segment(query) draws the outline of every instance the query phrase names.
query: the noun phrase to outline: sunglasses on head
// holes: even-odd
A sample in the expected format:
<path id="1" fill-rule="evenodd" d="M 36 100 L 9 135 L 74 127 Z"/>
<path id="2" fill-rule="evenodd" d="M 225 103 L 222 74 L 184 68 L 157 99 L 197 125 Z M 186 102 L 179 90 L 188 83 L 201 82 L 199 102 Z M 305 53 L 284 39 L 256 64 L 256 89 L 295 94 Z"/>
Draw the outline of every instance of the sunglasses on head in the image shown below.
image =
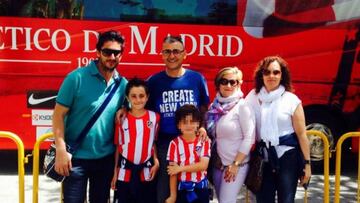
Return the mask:
<path id="1" fill-rule="evenodd" d="M 102 51 L 101 52 L 104 56 L 109 57 L 112 55 L 115 55 L 113 56 L 117 57 L 121 55 L 123 50 L 117 50 L 105 48 L 100 50 Z"/>
<path id="2" fill-rule="evenodd" d="M 171 54 L 171 53 L 175 56 L 179 56 L 180 54 L 184 52 L 184 50 L 175 49 L 171 50 L 170 49 L 166 49 L 161 51 L 162 53 L 162 55 L 166 56 L 170 56 Z"/>
<path id="3" fill-rule="evenodd" d="M 230 80 L 223 78 L 219 80 L 219 82 L 220 84 L 225 86 L 229 84 L 232 86 L 235 86 L 239 84 L 239 81 L 237 80 Z"/>
<path id="4" fill-rule="evenodd" d="M 279 75 L 280 73 L 281 75 L 281 71 L 279 70 L 269 71 L 271 70 L 264 69 L 263 71 L 263 75 L 266 76 L 270 76 L 268 75 L 273 74 L 275 76 Z"/>

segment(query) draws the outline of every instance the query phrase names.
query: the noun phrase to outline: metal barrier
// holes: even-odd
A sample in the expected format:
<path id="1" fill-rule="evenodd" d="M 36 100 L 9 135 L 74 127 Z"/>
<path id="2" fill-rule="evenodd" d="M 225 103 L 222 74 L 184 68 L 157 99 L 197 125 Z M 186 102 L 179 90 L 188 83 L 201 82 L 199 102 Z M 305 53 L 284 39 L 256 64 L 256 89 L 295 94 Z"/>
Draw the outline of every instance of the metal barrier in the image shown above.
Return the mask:
<path id="1" fill-rule="evenodd" d="M 38 198 L 39 180 L 39 158 L 40 144 L 45 140 L 54 136 L 53 133 L 46 133 L 38 138 L 34 146 L 33 153 L 33 203 L 38 203 Z"/>
<path id="2" fill-rule="evenodd" d="M 15 134 L 10 132 L 4 131 L 0 131 L 0 138 L 9 138 L 13 140 L 16 144 L 18 149 L 18 165 L 19 187 L 19 203 L 24 203 L 25 194 L 24 193 L 24 177 L 25 175 L 24 164 L 28 162 L 27 157 L 24 157 L 24 147 L 23 143 L 19 137 Z M 34 146 L 33 153 L 33 203 L 38 203 L 39 174 L 39 158 L 40 144 L 45 140 L 51 137 L 53 137 L 53 133 L 48 133 L 39 137 Z M 329 147 L 329 143 L 326 136 L 322 132 L 314 130 L 306 131 L 307 136 L 313 135 L 318 136 L 323 140 L 324 144 L 324 203 L 329 203 L 329 160 L 330 156 Z M 341 136 L 338 141 L 336 147 L 336 157 L 335 180 L 335 203 L 340 203 L 340 185 L 341 163 L 341 150 L 342 144 L 344 140 L 350 137 L 360 137 L 360 132 L 350 132 Z M 360 180 L 360 164 L 358 164 L 358 181 L 357 200 L 360 201 L 360 190 L 359 186 Z M 307 202 L 307 191 L 305 191 L 305 195 L 304 202 Z M 360 163 L 360 151 L 359 149 L 358 159 L 358 163 Z M 247 192 L 246 196 L 246 200 L 248 203 L 249 195 Z M 360 145 L 360 138 L 359 140 L 359 147 Z"/>
<path id="3" fill-rule="evenodd" d="M 323 133 L 319 131 L 315 130 L 308 130 L 307 132 L 306 130 L 307 136 L 313 135 L 318 136 L 322 139 L 322 140 L 324 144 L 324 203 L 329 203 L 329 165 L 330 151 L 330 147 L 329 142 L 327 136 Z M 307 202 L 307 191 L 305 191 L 305 202 Z"/>
<path id="4" fill-rule="evenodd" d="M 342 144 L 344 140 L 350 137 L 360 137 L 360 132 L 350 132 L 341 136 L 338 141 L 336 147 L 336 157 L 335 176 L 335 199 L 334 203 L 339 203 L 340 201 L 340 185 L 341 165 L 341 160 Z M 360 157 L 360 151 L 359 149 L 358 156 L 358 179 L 357 184 L 358 182 L 357 198 L 358 203 L 360 199 L 359 183 L 360 181 Z M 359 141 L 360 143 L 360 138 Z"/>
<path id="5" fill-rule="evenodd" d="M 24 203 L 24 178 L 25 172 L 24 167 L 24 163 L 27 163 L 27 157 L 24 157 L 24 147 L 23 143 L 20 138 L 16 135 L 10 132 L 0 131 L 0 138 L 3 137 L 12 139 L 17 145 L 18 151 L 18 163 L 19 185 L 19 202 Z M 33 155 L 33 203 L 38 203 L 39 176 L 39 158 L 40 144 L 45 140 L 49 138 L 54 136 L 53 133 L 48 133 L 39 137 L 35 143 L 32 155 Z M 314 130 L 306 131 L 307 136 L 313 135 L 318 136 L 323 140 L 324 144 L 324 203 L 329 203 L 329 159 L 330 155 L 329 148 L 329 143 L 326 136 L 322 132 Z M 340 177 L 340 173 L 341 153 L 341 147 L 342 143 L 346 138 L 351 137 L 360 137 L 360 132 L 351 132 L 347 133 L 340 137 L 336 147 L 336 157 L 335 198 L 335 203 L 339 203 Z M 307 191 L 305 191 L 304 202 L 307 202 Z M 246 194 L 246 201 L 249 201 L 249 196 L 250 195 Z M 358 201 L 360 196 L 359 187 L 358 189 Z M 360 180 L 360 175 L 358 172 L 358 184 Z M 358 170 L 360 172 L 360 164 Z M 360 155 L 359 157 L 359 164 L 360 162 Z"/>
<path id="6" fill-rule="evenodd" d="M 25 195 L 25 191 L 24 179 L 25 173 L 24 164 L 27 163 L 27 158 L 24 157 L 24 147 L 23 143 L 19 137 L 15 134 L 10 132 L 4 131 L 0 131 L 0 138 L 8 138 L 12 140 L 16 143 L 18 151 L 18 170 L 19 182 L 18 186 L 19 192 L 19 203 L 24 203 Z"/>

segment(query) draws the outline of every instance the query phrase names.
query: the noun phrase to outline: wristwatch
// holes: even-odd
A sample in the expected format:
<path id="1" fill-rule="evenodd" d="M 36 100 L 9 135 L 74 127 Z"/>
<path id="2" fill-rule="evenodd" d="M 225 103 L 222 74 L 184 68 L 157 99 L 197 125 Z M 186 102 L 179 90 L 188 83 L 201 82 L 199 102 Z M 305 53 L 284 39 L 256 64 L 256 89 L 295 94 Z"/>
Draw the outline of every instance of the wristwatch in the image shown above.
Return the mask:
<path id="1" fill-rule="evenodd" d="M 311 165 L 311 161 L 309 160 L 304 160 L 304 164 L 307 165 L 305 164 Z"/>
<path id="2" fill-rule="evenodd" d="M 233 164 L 238 167 L 242 166 L 242 163 L 238 161 L 233 161 Z"/>

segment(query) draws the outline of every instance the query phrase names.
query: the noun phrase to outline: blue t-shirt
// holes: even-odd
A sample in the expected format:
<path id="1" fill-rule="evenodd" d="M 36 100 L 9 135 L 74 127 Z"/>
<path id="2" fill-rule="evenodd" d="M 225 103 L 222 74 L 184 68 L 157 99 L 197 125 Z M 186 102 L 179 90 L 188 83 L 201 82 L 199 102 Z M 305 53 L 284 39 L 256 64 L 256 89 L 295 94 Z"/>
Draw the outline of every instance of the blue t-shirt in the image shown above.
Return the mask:
<path id="1" fill-rule="evenodd" d="M 204 105 L 207 106 L 209 103 L 209 94 L 205 78 L 200 73 L 187 69 L 181 77 L 174 78 L 167 75 L 165 71 L 163 71 L 152 76 L 148 79 L 148 83 L 150 95 L 147 104 L 147 108 L 160 114 L 160 120 L 158 142 L 168 144 L 174 137 L 178 136 L 180 132 L 178 130 L 175 121 L 175 111 L 181 106 L 185 104 L 193 104 L 199 108 Z"/>
<path id="2" fill-rule="evenodd" d="M 116 111 L 120 108 L 123 103 L 125 96 L 125 88 L 127 83 L 126 79 L 122 77 L 115 71 L 113 78 L 108 83 L 99 72 L 96 65 L 96 62 L 92 61 L 88 66 L 77 69 L 68 74 L 60 88 L 56 101 L 58 103 L 69 108 L 69 110 L 65 118 L 65 140 L 67 144 L 74 145 L 75 140 L 88 122 L 92 116 L 101 105 L 112 89 L 115 84 L 115 80 L 120 80 L 120 85 L 102 113 L 91 128 L 79 147 L 73 156 L 76 158 L 93 159 L 104 157 L 114 152 L 115 148 L 113 143 L 114 129 L 114 119 Z"/>

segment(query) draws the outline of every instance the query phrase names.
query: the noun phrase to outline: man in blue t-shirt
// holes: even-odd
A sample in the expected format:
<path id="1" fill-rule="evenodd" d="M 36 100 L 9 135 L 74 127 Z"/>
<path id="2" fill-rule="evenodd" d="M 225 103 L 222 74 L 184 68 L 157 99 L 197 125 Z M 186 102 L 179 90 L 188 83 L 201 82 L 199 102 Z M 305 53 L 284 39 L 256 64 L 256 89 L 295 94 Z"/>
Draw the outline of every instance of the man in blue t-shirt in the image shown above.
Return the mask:
<path id="1" fill-rule="evenodd" d="M 114 170 L 114 156 L 115 146 L 113 145 L 114 123 L 114 117 L 117 110 L 122 106 L 125 96 L 125 87 L 127 83 L 126 79 L 120 76 L 116 69 L 122 57 L 124 46 L 124 39 L 120 34 L 115 31 L 110 31 L 100 34 L 96 47 L 98 60 L 92 61 L 88 66 L 76 69 L 67 75 L 60 88 L 57 98 L 53 116 L 53 131 L 55 136 L 56 152 L 55 170 L 60 174 L 67 176 L 63 183 L 63 192 L 64 202 L 83 202 L 87 199 L 91 202 L 108 202 L 110 190 L 110 186 Z M 85 137 L 72 155 L 66 152 L 66 145 L 75 146 L 77 141 L 76 140 L 89 121 L 107 97 L 114 87 L 116 88 L 113 96 L 110 101 L 95 122 L 90 128 Z M 88 180 L 90 185 L 89 190 L 89 198 L 86 197 L 86 189 Z M 119 86 L 114 85 L 120 82 Z"/>
<path id="2" fill-rule="evenodd" d="M 192 104 L 199 108 L 202 113 L 206 113 L 209 102 L 209 96 L 207 86 L 205 79 L 200 73 L 184 68 L 182 64 L 187 55 L 181 38 L 177 36 L 169 36 L 164 39 L 162 49 L 162 58 L 167 69 L 154 75 L 148 79 L 148 83 L 150 95 L 147 104 L 147 108 L 160 114 L 160 123 L 157 144 L 158 155 L 160 164 L 160 168 L 158 176 L 157 191 L 157 201 L 163 203 L 170 194 L 169 191 L 169 177 L 167 173 L 166 155 L 170 141 L 180 134 L 175 122 L 175 111 L 181 106 L 185 104 Z M 202 127 L 199 131 L 200 134 L 206 135 L 206 130 Z"/>

